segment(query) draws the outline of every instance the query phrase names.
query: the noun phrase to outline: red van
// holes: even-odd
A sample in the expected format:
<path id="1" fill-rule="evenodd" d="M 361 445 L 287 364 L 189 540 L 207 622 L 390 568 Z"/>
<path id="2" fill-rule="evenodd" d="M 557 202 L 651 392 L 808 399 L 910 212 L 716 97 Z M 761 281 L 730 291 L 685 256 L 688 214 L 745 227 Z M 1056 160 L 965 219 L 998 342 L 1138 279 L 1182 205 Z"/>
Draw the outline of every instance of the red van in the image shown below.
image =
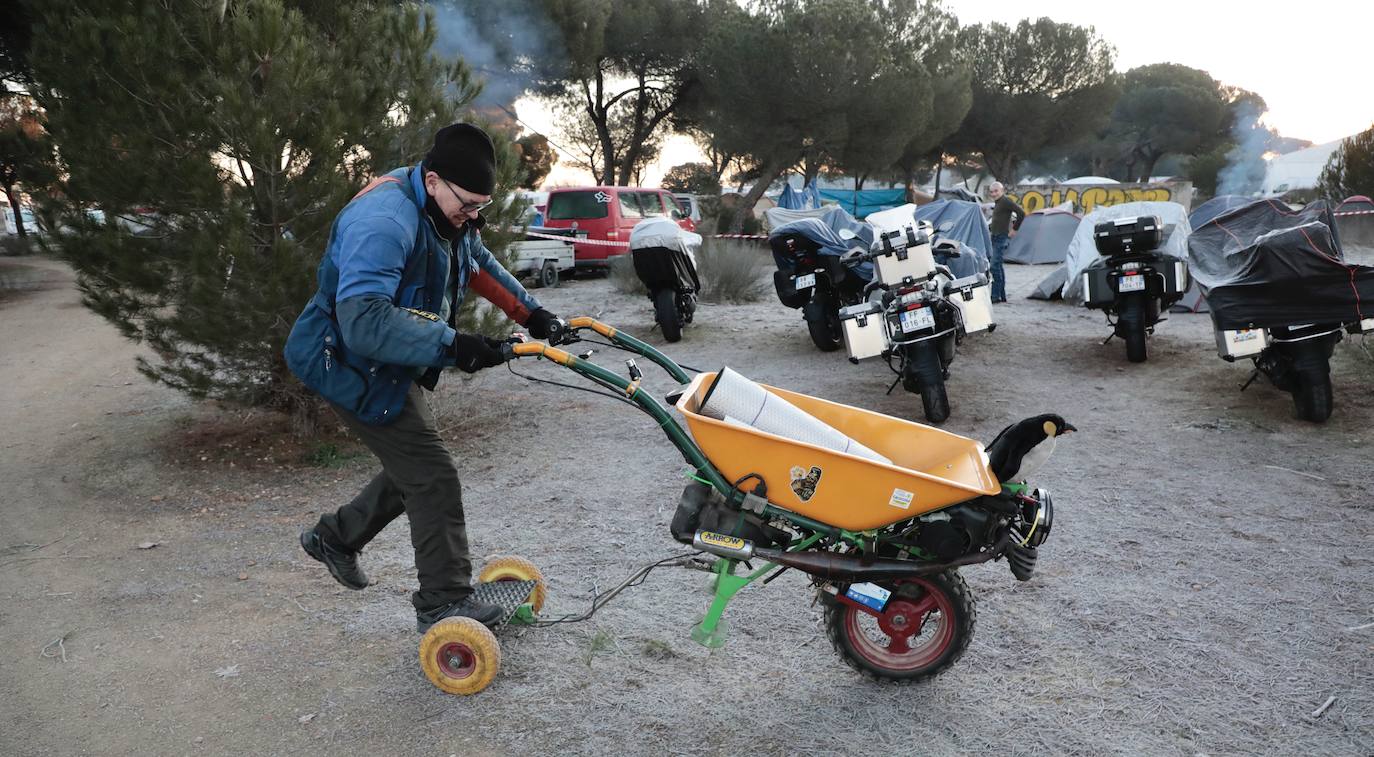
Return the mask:
<path id="1" fill-rule="evenodd" d="M 555 188 L 549 191 L 544 220 L 545 227 L 578 229 L 587 232 L 588 241 L 621 243 L 616 245 L 581 243 L 575 245 L 576 267 L 580 270 L 607 268 L 611 257 L 627 253 L 630 232 L 635 225 L 646 218 L 665 216 L 671 217 L 686 230 L 695 231 L 695 226 L 670 193 L 663 189 L 611 186 Z"/>

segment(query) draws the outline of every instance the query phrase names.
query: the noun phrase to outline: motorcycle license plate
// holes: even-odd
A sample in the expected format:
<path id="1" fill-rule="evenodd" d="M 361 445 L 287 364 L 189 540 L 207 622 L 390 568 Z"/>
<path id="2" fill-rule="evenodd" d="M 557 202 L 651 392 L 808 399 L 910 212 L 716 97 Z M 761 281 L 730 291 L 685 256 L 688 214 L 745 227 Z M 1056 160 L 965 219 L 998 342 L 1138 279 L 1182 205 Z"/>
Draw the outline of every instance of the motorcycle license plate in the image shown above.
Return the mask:
<path id="1" fill-rule="evenodd" d="M 904 311 L 900 314 L 900 324 L 903 334 L 927 328 L 935 328 L 935 319 L 933 311 L 929 308 L 924 307 L 912 310 Z"/>
<path id="2" fill-rule="evenodd" d="M 1144 276 L 1139 274 L 1134 275 L 1122 276 L 1119 279 L 1119 292 L 1128 292 L 1143 291 L 1146 285 Z"/>
<path id="3" fill-rule="evenodd" d="M 815 287 L 816 281 L 816 275 L 813 273 L 796 276 L 794 280 L 794 288 L 798 290 Z"/>

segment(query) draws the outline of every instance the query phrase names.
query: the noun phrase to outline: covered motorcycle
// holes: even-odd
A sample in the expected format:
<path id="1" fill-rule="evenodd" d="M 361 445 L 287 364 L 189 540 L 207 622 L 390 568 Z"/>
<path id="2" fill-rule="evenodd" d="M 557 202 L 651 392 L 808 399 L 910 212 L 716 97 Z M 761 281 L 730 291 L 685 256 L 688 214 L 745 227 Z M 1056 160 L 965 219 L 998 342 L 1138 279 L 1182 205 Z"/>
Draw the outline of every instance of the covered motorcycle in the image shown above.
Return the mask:
<path id="1" fill-rule="evenodd" d="M 1230 362 L 1243 357 L 1253 359 L 1256 369 L 1251 381 L 1262 372 L 1276 387 L 1293 395 L 1297 417 L 1314 422 L 1325 422 L 1333 407 L 1329 360 L 1344 328 L 1352 332 L 1374 331 L 1374 268 L 1345 262 L 1330 207 L 1320 201 L 1295 212 L 1274 200 L 1261 200 L 1221 214 L 1194 231 L 1188 242 L 1189 264 L 1206 300 L 1215 326 L 1219 356 Z"/>
<path id="2" fill-rule="evenodd" d="M 655 318 L 668 342 L 678 342 L 681 338 L 683 326 L 693 320 L 700 286 L 695 256 L 702 243 L 702 236 L 683 229 L 675 222 L 667 218 L 660 217 L 643 220 L 631 232 L 629 243 L 636 275 L 645 285 L 655 309 Z"/>
<path id="3" fill-rule="evenodd" d="M 857 239 L 866 247 L 874 242 L 873 227 L 858 221 L 837 205 L 813 210 L 790 210 L 775 208 L 765 211 L 765 219 L 770 227 L 769 242 L 777 268 L 774 274 L 775 289 L 781 303 L 790 308 L 801 308 L 813 343 L 823 351 L 834 351 L 844 344 L 838 310 L 862 302 L 864 289 L 873 277 L 873 263 L 857 260 L 842 260 Z M 847 240 L 840 232 L 853 236 Z"/>

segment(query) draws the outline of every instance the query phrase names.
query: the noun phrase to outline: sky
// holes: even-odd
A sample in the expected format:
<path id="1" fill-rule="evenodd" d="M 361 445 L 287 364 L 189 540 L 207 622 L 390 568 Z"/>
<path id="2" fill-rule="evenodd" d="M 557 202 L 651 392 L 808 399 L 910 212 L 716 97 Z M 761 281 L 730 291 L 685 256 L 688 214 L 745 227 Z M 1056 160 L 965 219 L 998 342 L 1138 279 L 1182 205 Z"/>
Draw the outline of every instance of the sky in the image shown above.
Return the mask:
<path id="1" fill-rule="evenodd" d="M 1116 48 L 1118 72 L 1149 63 L 1173 62 L 1205 70 L 1220 82 L 1254 91 L 1264 98 L 1270 109 L 1264 121 L 1284 135 L 1324 143 L 1349 136 L 1374 125 L 1374 37 L 1374 0 L 1320 0 L 1304 3 L 1251 2 L 1194 0 L 1155 0 L 1145 3 L 1079 0 L 1038 0 L 1017 5 L 979 0 L 944 0 L 964 25 L 994 21 L 1013 24 L 1021 18 L 1047 16 L 1056 21 L 1091 26 Z M 669 167 L 700 157 L 689 139 L 670 138 L 659 161 L 644 176 L 645 185 L 655 185 Z M 549 113 L 527 98 L 516 105 L 522 120 L 558 142 L 557 130 Z M 547 181 L 549 185 L 590 183 L 591 176 L 568 167 L 564 156 Z"/>

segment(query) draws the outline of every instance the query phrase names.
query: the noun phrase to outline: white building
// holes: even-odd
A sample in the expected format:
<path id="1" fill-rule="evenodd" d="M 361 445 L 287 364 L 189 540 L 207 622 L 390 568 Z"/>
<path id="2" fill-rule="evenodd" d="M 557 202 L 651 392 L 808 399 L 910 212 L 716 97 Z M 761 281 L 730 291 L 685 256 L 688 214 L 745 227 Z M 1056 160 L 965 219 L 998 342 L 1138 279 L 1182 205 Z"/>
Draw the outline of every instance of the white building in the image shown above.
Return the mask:
<path id="1" fill-rule="evenodd" d="M 1289 191 L 1315 188 L 1321 172 L 1333 153 L 1343 140 L 1329 142 L 1276 156 L 1268 161 L 1261 191 L 1264 196 L 1280 195 Z"/>

